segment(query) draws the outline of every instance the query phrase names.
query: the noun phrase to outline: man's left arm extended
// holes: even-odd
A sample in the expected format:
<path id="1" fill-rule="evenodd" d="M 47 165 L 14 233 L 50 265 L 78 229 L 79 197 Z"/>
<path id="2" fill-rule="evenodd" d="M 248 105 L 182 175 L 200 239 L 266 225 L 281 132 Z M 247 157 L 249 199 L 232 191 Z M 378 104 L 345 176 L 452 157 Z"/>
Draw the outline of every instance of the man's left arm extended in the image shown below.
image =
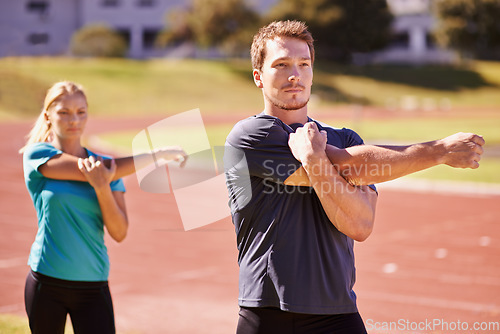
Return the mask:
<path id="1" fill-rule="evenodd" d="M 344 178 L 351 184 L 360 185 L 365 185 L 389 181 L 428 168 L 443 164 L 456 168 L 478 168 L 483 151 L 484 139 L 480 136 L 470 133 L 458 133 L 439 140 L 403 146 L 385 146 L 363 145 L 354 146 L 342 149 L 330 145 L 326 145 L 326 153 L 330 161 Z M 300 168 L 284 182 L 289 185 L 307 185 L 308 179 L 303 168 Z"/>

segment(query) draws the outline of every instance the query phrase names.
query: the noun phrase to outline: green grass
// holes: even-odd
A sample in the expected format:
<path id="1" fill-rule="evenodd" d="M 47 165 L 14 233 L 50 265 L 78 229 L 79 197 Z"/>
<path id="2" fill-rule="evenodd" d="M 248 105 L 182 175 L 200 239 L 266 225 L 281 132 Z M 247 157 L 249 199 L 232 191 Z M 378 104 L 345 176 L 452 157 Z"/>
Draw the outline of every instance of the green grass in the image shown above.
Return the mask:
<path id="1" fill-rule="evenodd" d="M 458 169 L 443 165 L 437 166 L 408 176 L 408 177 L 415 178 L 435 180 L 465 181 L 469 182 L 496 183 L 500 184 L 500 177 L 498 172 L 500 169 L 500 158 L 495 157 L 493 158 L 483 158 L 480 162 L 480 167 L 477 169 Z"/>
<path id="2" fill-rule="evenodd" d="M 0 314 L 0 334 L 30 334 L 30 331 L 27 317 L 11 314 Z M 73 334 L 74 332 L 71 324 L 71 320 L 68 318 L 66 322 L 65 334 Z M 132 334 L 139 333 L 136 331 L 128 330 L 124 332 L 116 331 L 119 333 Z"/>
<path id="3" fill-rule="evenodd" d="M 323 101 L 355 103 L 395 108 L 401 107 L 405 101 L 413 102 L 418 107 L 439 109 L 458 106 L 463 107 L 483 107 L 500 106 L 500 62 L 474 62 L 460 67 L 452 66 L 423 66 L 419 67 L 382 65 L 378 66 L 341 66 L 329 63 L 318 63 L 315 69 L 314 88 Z"/>
<path id="4" fill-rule="evenodd" d="M 70 80 L 81 83 L 86 89 L 89 99 L 91 113 L 101 115 L 174 114 L 195 108 L 201 108 L 203 113 L 220 113 L 262 110 L 262 95 L 252 82 L 250 60 L 171 60 L 163 59 L 144 61 L 121 59 L 30 58 L 19 57 L 15 58 L 0 58 L 0 113 L 3 119 L 37 115 L 40 109 L 46 89 L 55 81 Z M 473 62 L 463 67 L 441 66 L 344 66 L 320 62 L 316 64 L 313 92 L 320 99 L 320 108 L 327 108 L 337 104 L 348 104 L 353 103 L 394 108 L 399 108 L 409 101 L 422 108 L 475 107 L 500 107 L 500 62 Z"/>
<path id="5" fill-rule="evenodd" d="M 469 132 L 476 133 L 484 137 L 488 146 L 500 145 L 500 113 L 499 116 L 476 118 L 465 117 L 463 118 L 437 118 L 425 119 L 421 118 L 399 119 L 367 119 L 359 118 L 355 120 L 341 120 L 340 122 L 333 119 L 322 120 L 331 126 L 352 128 L 361 135 L 366 142 L 382 142 L 386 143 L 413 142 L 417 142 L 428 141 L 445 137 L 458 132 Z"/>
<path id="6" fill-rule="evenodd" d="M 29 334 L 30 332 L 27 318 L 8 314 L 0 314 L 0 333 L 11 334 Z"/>
<path id="7" fill-rule="evenodd" d="M 250 69 L 244 76 L 244 69 L 249 69 L 247 62 L 235 61 L 230 62 L 194 60 L 174 61 L 163 60 L 141 61 L 118 59 L 28 58 L 1 58 L 0 63 L 0 77 L 9 79 L 0 82 L 0 112 L 6 115 L 33 116 L 38 114 L 43 103 L 43 97 L 48 87 L 53 83 L 60 80 L 70 80 L 82 84 L 86 89 L 91 115 L 127 115 L 174 114 L 195 108 L 199 108 L 212 113 L 262 108 L 261 94 L 252 82 Z"/>
<path id="8" fill-rule="evenodd" d="M 7 314 L 0 314 L 0 333 L 5 334 L 27 334 L 31 333 L 29 327 L 28 320 L 26 317 L 22 317 L 17 315 Z M 68 320 L 66 324 L 65 334 L 73 334 L 73 330 Z"/>

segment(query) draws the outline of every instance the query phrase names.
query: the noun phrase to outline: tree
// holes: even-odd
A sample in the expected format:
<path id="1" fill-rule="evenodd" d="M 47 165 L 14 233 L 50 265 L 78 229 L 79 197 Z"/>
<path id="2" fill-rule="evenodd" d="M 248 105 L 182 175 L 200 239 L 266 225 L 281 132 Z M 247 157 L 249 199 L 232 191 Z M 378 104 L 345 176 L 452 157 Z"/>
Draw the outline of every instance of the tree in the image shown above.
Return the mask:
<path id="1" fill-rule="evenodd" d="M 92 24 L 82 28 L 73 34 L 70 45 L 70 50 L 73 55 L 87 57 L 124 57 L 128 51 L 128 46 L 124 38 L 117 32 L 105 25 L 101 24 Z"/>
<path id="2" fill-rule="evenodd" d="M 306 22 L 314 38 L 318 58 L 326 58 L 339 61 L 349 61 L 353 52 L 368 52 L 380 49 L 387 45 L 391 37 L 391 30 L 392 16 L 385 0 L 282 0 L 270 11 L 269 20 L 276 20 L 296 19 Z"/>
<path id="3" fill-rule="evenodd" d="M 167 22 L 167 29 L 160 35 L 157 45 L 164 46 L 170 44 L 188 41 L 193 42 L 200 47 L 221 47 L 231 53 L 238 52 L 242 49 L 248 50 L 251 41 L 252 33 L 259 21 L 257 13 L 247 6 L 243 0 L 192 0 L 190 5 L 186 8 L 174 10 L 168 15 Z"/>
<path id="4" fill-rule="evenodd" d="M 435 12 L 438 19 L 438 25 L 434 32 L 437 42 L 444 47 L 449 47 L 458 51 L 464 56 L 479 58 L 491 58 L 500 56 L 500 0 L 442 0 L 435 3 Z"/>

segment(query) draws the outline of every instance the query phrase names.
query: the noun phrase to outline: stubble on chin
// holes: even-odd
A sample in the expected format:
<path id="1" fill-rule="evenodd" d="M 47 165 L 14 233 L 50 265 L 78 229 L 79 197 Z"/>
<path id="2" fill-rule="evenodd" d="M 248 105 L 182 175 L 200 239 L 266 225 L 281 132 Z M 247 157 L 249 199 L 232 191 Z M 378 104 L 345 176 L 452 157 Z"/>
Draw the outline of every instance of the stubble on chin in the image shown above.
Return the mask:
<path id="1" fill-rule="evenodd" d="M 309 100 L 309 98 L 306 99 L 308 100 L 302 101 L 298 101 L 290 103 L 286 103 L 281 101 L 277 99 L 271 98 L 267 95 L 266 98 L 272 104 L 276 107 L 283 110 L 290 111 L 298 110 L 303 108 L 308 104 Z"/>

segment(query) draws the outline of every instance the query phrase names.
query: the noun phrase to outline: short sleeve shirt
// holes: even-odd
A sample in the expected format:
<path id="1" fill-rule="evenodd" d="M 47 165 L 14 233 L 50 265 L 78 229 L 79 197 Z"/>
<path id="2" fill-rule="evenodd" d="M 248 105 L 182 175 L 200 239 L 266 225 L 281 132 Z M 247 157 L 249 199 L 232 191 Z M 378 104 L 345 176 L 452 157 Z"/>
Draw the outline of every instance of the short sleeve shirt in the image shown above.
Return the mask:
<path id="1" fill-rule="evenodd" d="M 239 284 L 239 305 L 247 307 L 277 307 L 285 311 L 314 314 L 336 314 L 357 312 L 356 296 L 353 290 L 355 271 L 352 239 L 337 230 L 327 216 L 313 188 L 309 187 L 284 185 L 284 181 L 302 165 L 295 159 L 288 146 L 289 134 L 302 124 L 287 125 L 277 118 L 262 113 L 237 123 L 226 139 L 226 153 L 224 157 L 230 209 L 237 237 L 238 261 L 240 267 Z M 354 131 L 347 129 L 336 129 L 315 121 L 320 130 L 326 130 L 328 144 L 341 148 L 364 144 L 362 140 Z M 246 164 L 239 163 L 242 155 L 246 158 Z"/>
<path id="2" fill-rule="evenodd" d="M 24 174 L 26 185 L 34 204 L 38 220 L 38 231 L 32 246 L 28 262 L 32 270 L 48 276 L 66 280 L 79 281 L 107 281 L 109 272 L 109 260 L 106 247 L 104 243 L 104 229 L 102 215 L 94 188 L 86 182 L 50 179 L 43 176 L 38 168 L 54 156 L 64 153 L 48 143 L 34 143 L 27 148 L 23 156 Z M 110 183 L 111 190 L 125 192 L 124 182 L 120 179 Z M 97 156 L 96 154 L 87 150 L 88 156 Z"/>

